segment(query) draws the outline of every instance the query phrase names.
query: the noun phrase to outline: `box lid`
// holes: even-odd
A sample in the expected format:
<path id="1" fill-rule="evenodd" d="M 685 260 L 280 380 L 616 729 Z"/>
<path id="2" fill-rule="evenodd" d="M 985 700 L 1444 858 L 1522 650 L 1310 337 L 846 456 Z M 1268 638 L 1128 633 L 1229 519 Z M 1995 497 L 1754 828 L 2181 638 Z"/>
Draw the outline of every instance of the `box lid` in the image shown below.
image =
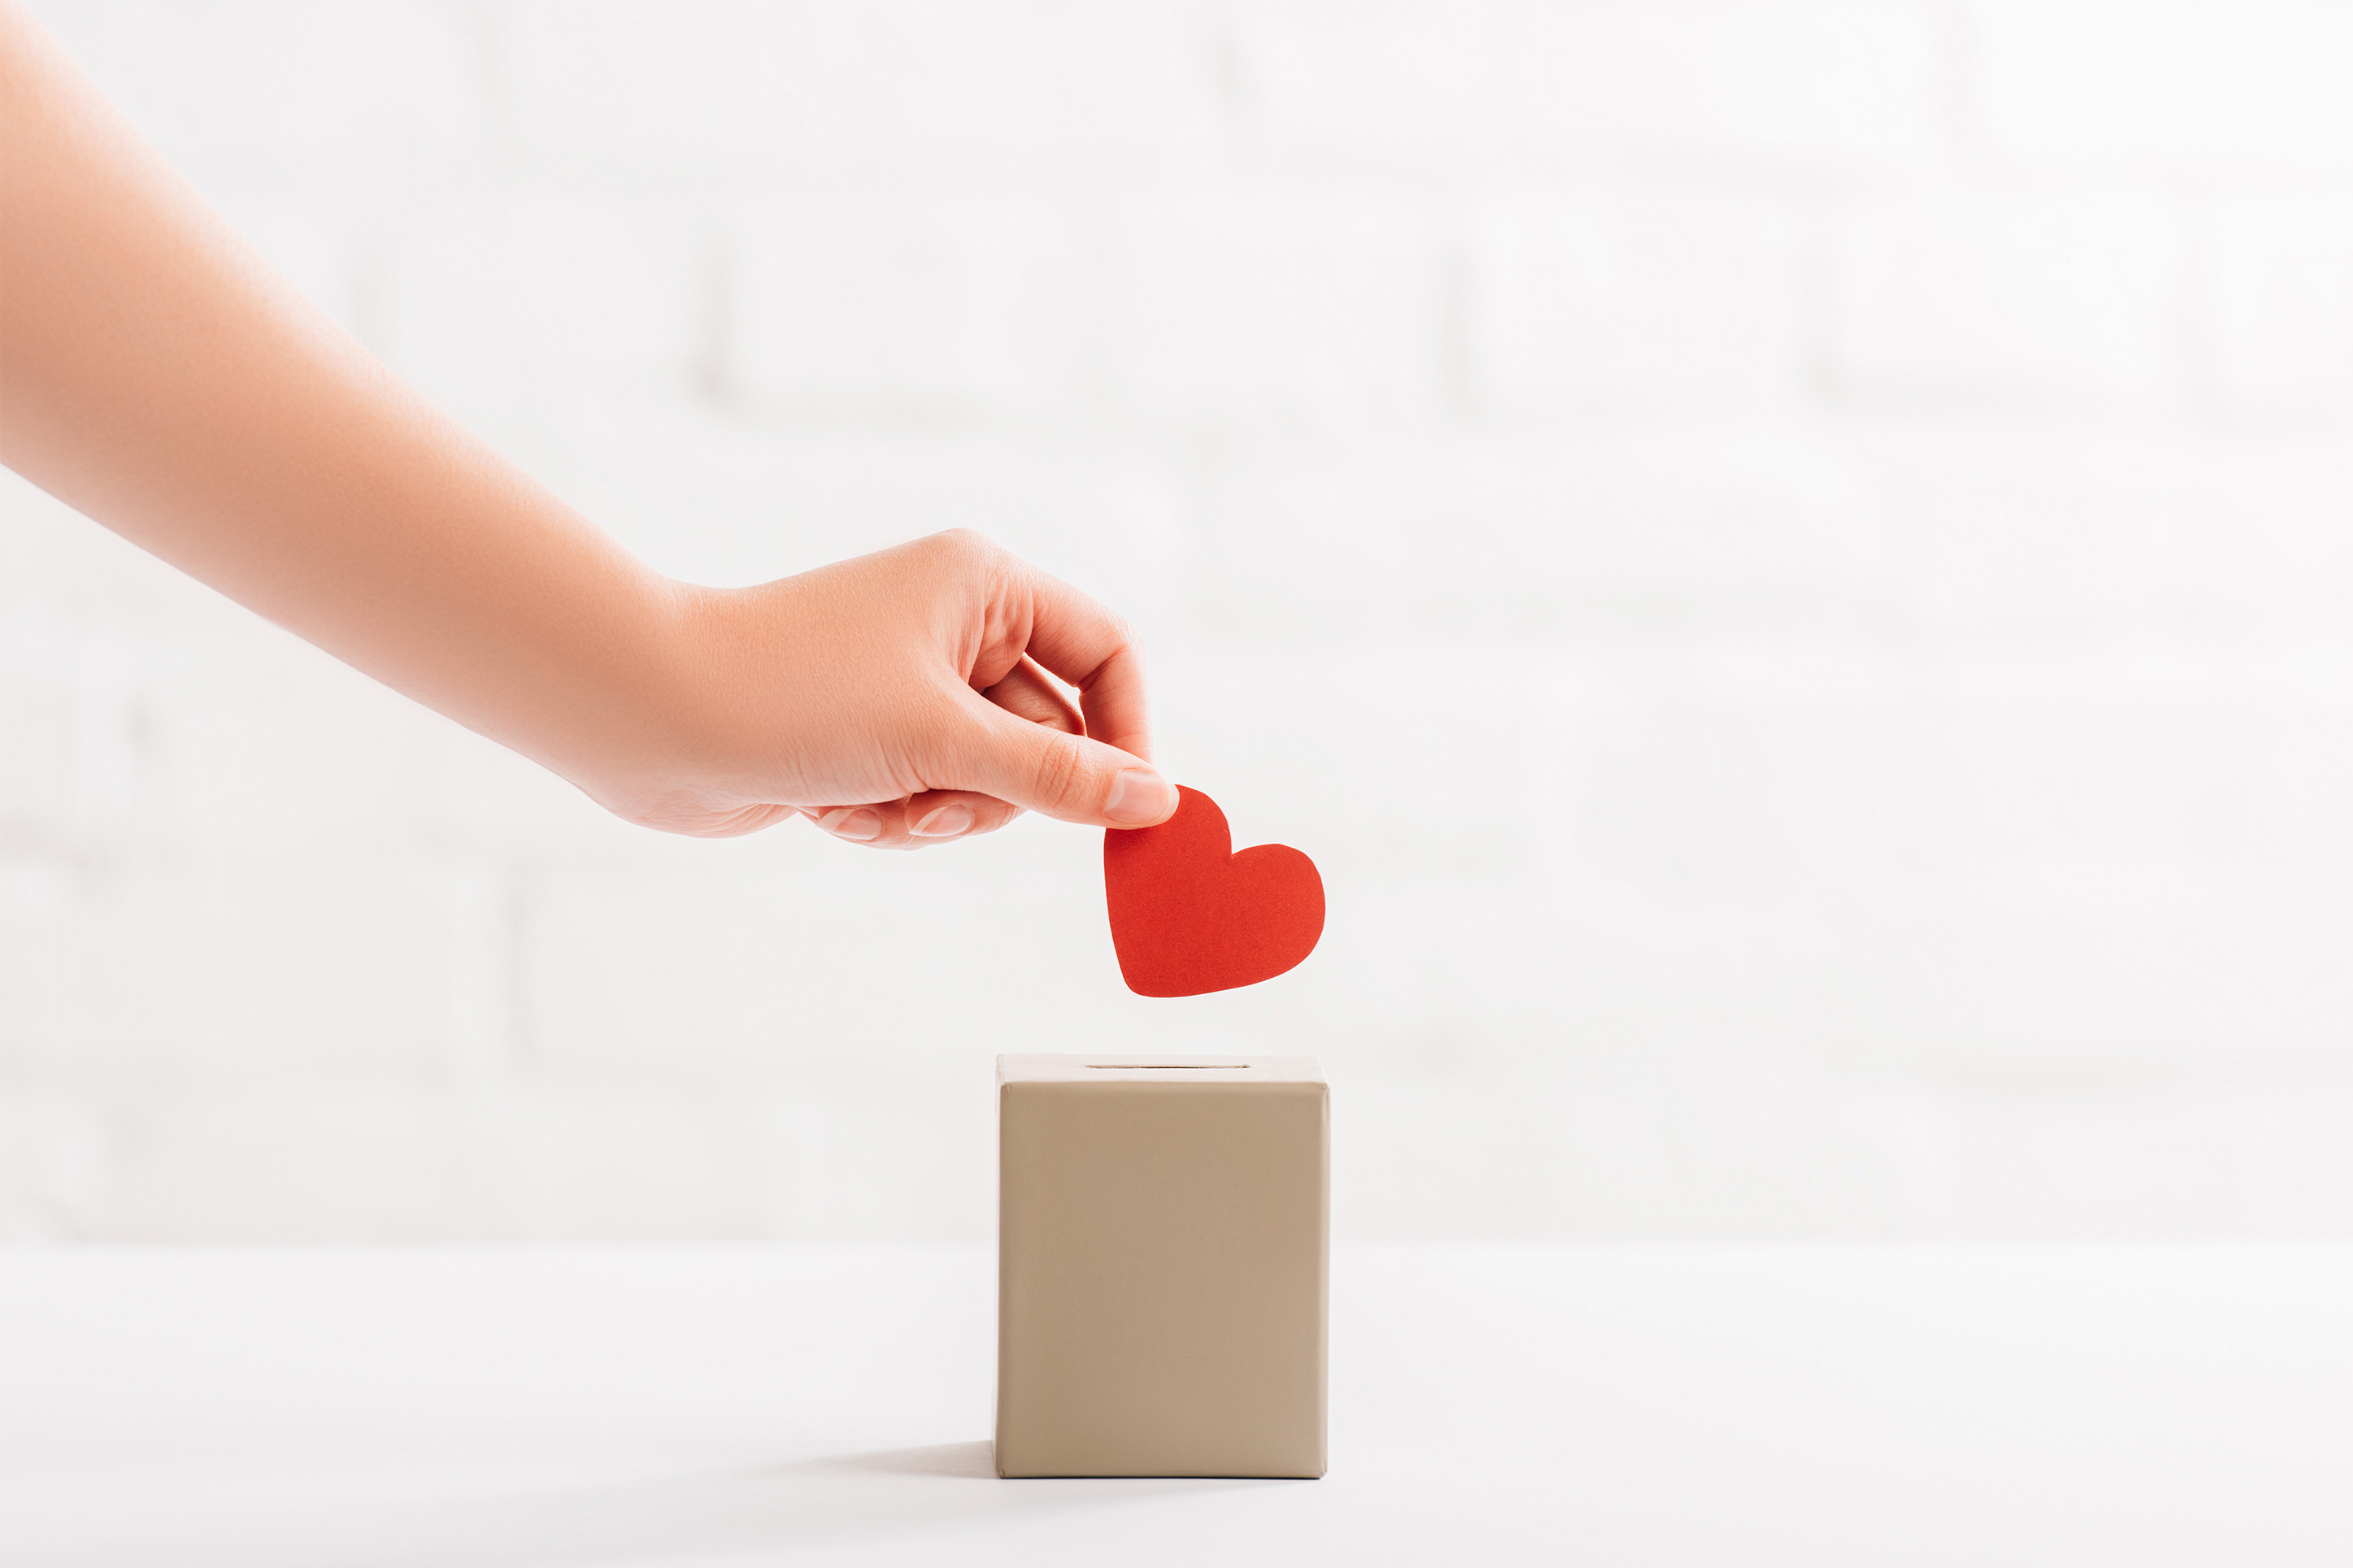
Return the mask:
<path id="1" fill-rule="evenodd" d="M 1000 1085 L 1025 1082 L 1140 1082 L 1320 1083 L 1325 1080 L 1316 1058 L 1308 1056 L 1282 1056 L 1096 1053 L 1092 1054 L 1015 1054 L 997 1057 L 997 1080 Z"/>

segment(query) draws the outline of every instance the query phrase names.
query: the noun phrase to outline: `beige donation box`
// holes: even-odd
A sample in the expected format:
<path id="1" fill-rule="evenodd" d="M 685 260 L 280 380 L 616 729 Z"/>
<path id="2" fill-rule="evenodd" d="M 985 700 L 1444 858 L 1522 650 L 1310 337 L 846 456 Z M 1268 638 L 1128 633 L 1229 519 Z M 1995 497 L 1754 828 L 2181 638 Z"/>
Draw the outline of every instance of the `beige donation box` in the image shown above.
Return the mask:
<path id="1" fill-rule="evenodd" d="M 1325 1471 L 1326 1304 L 1328 1268 L 1328 1094 L 1313 1058 L 1022 1055 L 999 1058 L 1000 1171 L 999 1314 L 996 1459 L 1001 1477 L 1174 1476 L 1316 1478 Z"/>

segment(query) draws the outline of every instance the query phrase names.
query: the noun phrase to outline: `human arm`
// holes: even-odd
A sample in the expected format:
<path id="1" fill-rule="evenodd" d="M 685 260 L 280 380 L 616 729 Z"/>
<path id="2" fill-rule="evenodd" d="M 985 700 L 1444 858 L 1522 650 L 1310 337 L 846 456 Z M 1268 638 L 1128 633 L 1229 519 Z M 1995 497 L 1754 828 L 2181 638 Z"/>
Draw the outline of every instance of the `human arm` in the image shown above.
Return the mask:
<path id="1" fill-rule="evenodd" d="M 1176 795 L 1151 768 L 1143 675 L 1133 636 L 1092 600 L 972 535 L 954 532 L 748 590 L 714 590 L 677 583 L 643 563 L 434 408 L 277 278 L 139 138 L 19 6 L 0 0 L 0 460 L 101 523 L 364 671 L 551 768 L 626 818 L 680 832 L 739 834 L 799 810 L 867 843 L 905 845 L 923 822 L 986 831 L 1024 806 L 1073 822 L 1130 826 L 1164 818 Z M 1087 736 L 1060 694 L 1039 665 L 1077 687 Z"/>

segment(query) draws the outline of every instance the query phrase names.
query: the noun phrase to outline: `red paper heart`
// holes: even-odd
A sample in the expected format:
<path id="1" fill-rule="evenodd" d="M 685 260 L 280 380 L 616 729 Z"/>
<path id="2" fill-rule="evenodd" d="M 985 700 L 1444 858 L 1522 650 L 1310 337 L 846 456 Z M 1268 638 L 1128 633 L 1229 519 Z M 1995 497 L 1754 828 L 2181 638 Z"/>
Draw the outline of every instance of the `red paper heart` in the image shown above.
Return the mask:
<path id="1" fill-rule="evenodd" d="M 1279 975 L 1301 963 L 1314 948 L 1324 927 L 1324 901 L 1320 876 L 1309 857 L 1287 846 L 1268 844 L 1231 853 L 1229 826 L 1217 804 L 1202 793 L 1179 785 L 1179 808 L 1168 821 L 1153 827 L 1106 832 L 1104 865 L 1111 929 L 1123 975 L 1133 992 L 1155 998 L 1191 995 L 1251 984 Z"/>

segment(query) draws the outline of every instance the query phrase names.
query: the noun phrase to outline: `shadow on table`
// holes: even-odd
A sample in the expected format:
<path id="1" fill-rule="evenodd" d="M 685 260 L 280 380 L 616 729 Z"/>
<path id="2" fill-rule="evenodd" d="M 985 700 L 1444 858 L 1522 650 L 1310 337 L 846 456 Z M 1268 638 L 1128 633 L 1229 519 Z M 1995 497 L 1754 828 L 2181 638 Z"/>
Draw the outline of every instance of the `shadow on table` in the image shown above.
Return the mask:
<path id="1" fill-rule="evenodd" d="M 442 1552 L 405 1553 L 402 1561 L 417 1568 L 506 1568 L 556 1561 L 591 1563 L 659 1558 L 664 1562 L 963 1530 L 1039 1516 L 1282 1483 L 1242 1479 L 1117 1478 L 1001 1480 L 995 1473 L 991 1444 L 980 1441 L 825 1457 L 755 1469 L 476 1504 L 453 1519 Z"/>
<path id="2" fill-rule="evenodd" d="M 803 1462 L 799 1465 L 776 1467 L 778 1471 L 810 1469 L 861 1474 L 956 1477 L 981 1479 L 996 1479 L 992 1442 L 986 1439 L 973 1442 L 876 1451 Z"/>

